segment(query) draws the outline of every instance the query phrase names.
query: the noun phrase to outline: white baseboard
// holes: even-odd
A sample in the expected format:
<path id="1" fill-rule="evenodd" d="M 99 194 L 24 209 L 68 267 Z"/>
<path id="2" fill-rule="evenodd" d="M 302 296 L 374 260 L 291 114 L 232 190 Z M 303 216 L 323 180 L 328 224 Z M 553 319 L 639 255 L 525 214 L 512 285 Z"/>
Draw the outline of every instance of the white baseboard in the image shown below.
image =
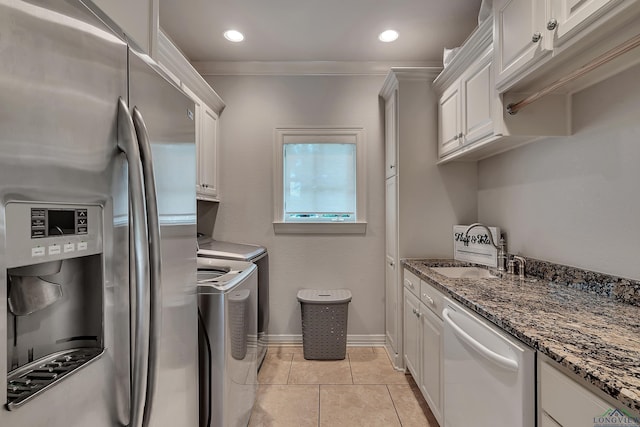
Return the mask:
<path id="1" fill-rule="evenodd" d="M 364 347 L 368 346 L 375 347 L 384 347 L 385 343 L 385 334 L 365 335 L 355 335 L 351 334 L 347 336 L 347 346 L 354 346 L 352 347 L 360 346 Z M 302 346 L 302 334 L 271 334 L 267 336 L 267 341 L 269 346 Z"/>

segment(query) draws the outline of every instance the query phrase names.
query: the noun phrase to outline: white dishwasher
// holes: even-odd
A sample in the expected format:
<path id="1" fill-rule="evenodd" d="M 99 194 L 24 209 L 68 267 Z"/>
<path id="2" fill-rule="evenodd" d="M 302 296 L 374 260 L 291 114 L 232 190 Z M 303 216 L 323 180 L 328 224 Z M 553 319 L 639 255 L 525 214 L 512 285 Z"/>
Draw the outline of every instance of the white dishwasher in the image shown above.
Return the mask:
<path id="1" fill-rule="evenodd" d="M 443 310 L 444 328 L 444 422 L 446 427 L 535 427 L 535 351 L 448 299 Z"/>

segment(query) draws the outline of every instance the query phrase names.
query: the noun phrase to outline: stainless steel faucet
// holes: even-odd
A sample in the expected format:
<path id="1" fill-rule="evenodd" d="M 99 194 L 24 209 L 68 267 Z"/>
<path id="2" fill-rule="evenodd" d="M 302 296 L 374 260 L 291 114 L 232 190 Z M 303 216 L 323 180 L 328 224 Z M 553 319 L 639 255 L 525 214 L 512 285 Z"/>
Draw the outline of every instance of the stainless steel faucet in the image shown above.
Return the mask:
<path id="1" fill-rule="evenodd" d="M 496 244 L 493 238 L 492 233 L 489 228 L 485 225 L 481 223 L 473 223 L 466 229 L 465 234 L 465 246 L 468 245 L 468 234 L 470 230 L 476 227 L 484 228 L 487 232 L 491 245 L 495 247 L 499 251 L 497 256 L 498 260 L 498 271 L 505 271 L 507 263 L 508 256 L 506 250 L 506 243 L 505 239 L 501 236 L 498 244 Z"/>

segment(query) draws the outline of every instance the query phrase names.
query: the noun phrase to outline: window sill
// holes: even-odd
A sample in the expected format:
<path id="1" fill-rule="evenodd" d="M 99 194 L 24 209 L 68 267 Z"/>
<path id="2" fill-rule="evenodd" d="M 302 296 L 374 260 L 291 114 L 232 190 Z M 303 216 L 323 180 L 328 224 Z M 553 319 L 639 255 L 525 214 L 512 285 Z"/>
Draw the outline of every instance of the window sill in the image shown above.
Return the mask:
<path id="1" fill-rule="evenodd" d="M 342 222 L 324 222 L 320 223 L 306 222 L 277 222 L 273 221 L 274 232 L 277 234 L 366 234 L 367 222 L 362 221 L 358 222 L 340 223 Z"/>

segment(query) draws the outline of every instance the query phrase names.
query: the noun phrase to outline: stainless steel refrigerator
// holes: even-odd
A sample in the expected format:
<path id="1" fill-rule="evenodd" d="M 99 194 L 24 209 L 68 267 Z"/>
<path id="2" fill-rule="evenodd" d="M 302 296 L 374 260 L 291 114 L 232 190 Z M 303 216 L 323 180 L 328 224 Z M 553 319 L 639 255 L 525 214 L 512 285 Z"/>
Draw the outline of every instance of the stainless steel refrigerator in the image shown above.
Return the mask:
<path id="1" fill-rule="evenodd" d="M 195 148 L 194 103 L 164 77 L 150 58 L 136 51 L 124 34 L 92 5 L 75 0 L 0 0 L 0 292 L 5 302 L 0 303 L 0 417 L 1 427 L 198 426 L 197 355 Z"/>

